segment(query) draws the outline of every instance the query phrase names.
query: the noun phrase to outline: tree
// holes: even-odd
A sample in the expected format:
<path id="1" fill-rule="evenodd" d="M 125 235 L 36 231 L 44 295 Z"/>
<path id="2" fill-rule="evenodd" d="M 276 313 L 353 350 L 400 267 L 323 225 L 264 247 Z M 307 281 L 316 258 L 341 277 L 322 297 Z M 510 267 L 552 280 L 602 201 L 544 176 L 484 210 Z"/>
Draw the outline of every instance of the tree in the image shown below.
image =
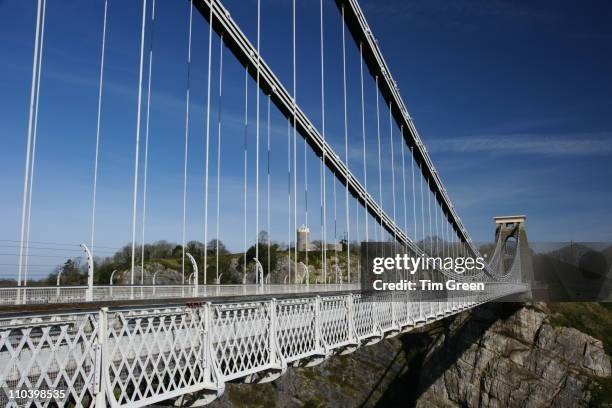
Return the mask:
<path id="1" fill-rule="evenodd" d="M 47 279 L 47 284 L 51 285 L 55 285 L 57 281 L 57 276 L 61 273 L 61 278 L 60 285 L 82 285 L 87 283 L 87 273 L 82 271 L 80 263 L 75 259 L 67 259 L 65 263 L 57 267 L 56 268 L 54 273 L 50 275 Z"/>
<path id="2" fill-rule="evenodd" d="M 151 249 L 149 254 L 150 258 L 155 259 L 167 258 L 171 256 L 172 252 L 173 246 L 172 244 L 165 240 L 161 240 L 147 246 Z M 145 248 L 146 250 L 146 245 Z"/>
<path id="3" fill-rule="evenodd" d="M 224 244 L 220 240 L 216 239 L 212 239 L 208 242 L 207 247 L 207 251 L 210 253 L 216 254 L 217 248 L 217 244 L 218 246 L 219 254 L 224 254 L 228 253 L 228 251 Z"/>
<path id="4" fill-rule="evenodd" d="M 98 262 L 95 262 L 94 275 L 94 283 L 99 284 L 108 285 L 110 280 L 110 276 L 114 270 L 124 270 L 117 267 L 115 263 L 110 259 L 108 258 Z M 117 279 L 118 273 L 115 276 L 115 283 L 118 283 Z"/>
<path id="5" fill-rule="evenodd" d="M 267 276 L 270 272 L 275 270 L 278 262 L 277 250 L 279 245 L 275 244 L 270 245 L 269 250 L 267 244 L 259 243 L 258 246 L 259 253 L 258 258 L 262 266 L 264 271 L 264 275 Z M 255 244 L 247 250 L 246 257 L 247 264 L 253 261 L 255 257 L 256 251 Z M 238 261 L 239 265 L 243 266 L 244 258 L 240 257 Z M 270 257 L 268 260 L 268 251 L 270 253 Z M 267 268 L 269 263 L 269 269 Z"/>
<path id="6" fill-rule="evenodd" d="M 113 261 L 117 264 L 122 265 L 126 265 L 130 263 L 131 259 L 131 246 L 127 245 L 120 250 L 116 252 L 113 256 Z"/>
<path id="7" fill-rule="evenodd" d="M 199 241 L 192 240 L 187 243 L 186 248 L 186 252 L 189 252 L 195 259 L 199 259 L 202 258 L 203 254 L 203 243 Z"/>
<path id="8" fill-rule="evenodd" d="M 264 230 L 263 230 L 259 232 L 258 237 L 258 243 L 267 245 L 268 244 L 269 236 L 268 232 Z"/>

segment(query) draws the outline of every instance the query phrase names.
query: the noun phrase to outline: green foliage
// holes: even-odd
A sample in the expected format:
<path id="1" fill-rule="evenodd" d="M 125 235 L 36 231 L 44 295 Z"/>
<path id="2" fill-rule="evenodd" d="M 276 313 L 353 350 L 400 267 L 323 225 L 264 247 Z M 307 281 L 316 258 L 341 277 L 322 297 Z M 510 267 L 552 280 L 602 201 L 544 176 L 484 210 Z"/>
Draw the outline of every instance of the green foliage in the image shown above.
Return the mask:
<path id="1" fill-rule="evenodd" d="M 270 272 L 275 270 L 277 266 L 278 262 L 278 244 L 272 244 L 268 247 L 267 243 L 261 242 L 257 244 L 259 254 L 258 259 L 262 265 L 264 271 L 264 275 L 267 276 Z M 256 248 L 254 244 L 247 250 L 246 255 L 246 259 L 247 265 L 253 262 L 256 254 Z M 241 271 L 244 263 L 244 257 L 240 257 L 238 261 Z M 268 257 L 268 252 L 269 254 L 269 260 Z"/>
<path id="2" fill-rule="evenodd" d="M 94 284 L 101 285 L 105 285 L 109 284 L 111 274 L 112 274 L 113 270 L 117 269 L 115 263 L 109 260 L 104 261 L 95 263 L 94 274 Z"/>
<path id="3" fill-rule="evenodd" d="M 595 407 L 612 407 L 612 378 L 593 378 L 593 382 L 590 390 L 592 398 L 588 406 Z"/>
<path id="4" fill-rule="evenodd" d="M 264 408 L 276 406 L 275 397 L 276 393 L 271 383 L 265 383 L 261 384 L 252 384 L 243 385 L 231 384 L 231 386 L 227 388 L 226 392 L 232 405 L 238 408 L 246 407 L 253 408 Z"/>
<path id="5" fill-rule="evenodd" d="M 303 408 L 321 408 L 326 406 L 326 405 L 325 401 L 319 398 L 315 397 L 309 399 L 304 403 Z"/>
<path id="6" fill-rule="evenodd" d="M 85 285 L 87 282 L 87 277 L 86 266 L 80 264 L 77 259 L 68 259 L 61 265 L 56 268 L 55 272 L 49 275 L 46 280 L 46 285 L 56 285 L 57 281 L 57 277 L 61 272 L 60 285 Z"/>

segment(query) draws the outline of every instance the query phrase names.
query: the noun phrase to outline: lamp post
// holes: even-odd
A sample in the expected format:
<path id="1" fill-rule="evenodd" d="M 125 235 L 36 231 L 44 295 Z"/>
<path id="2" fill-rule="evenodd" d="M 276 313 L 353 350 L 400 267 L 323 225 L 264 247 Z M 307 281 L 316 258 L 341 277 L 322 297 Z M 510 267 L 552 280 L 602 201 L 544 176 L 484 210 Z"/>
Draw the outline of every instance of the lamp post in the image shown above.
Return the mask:
<path id="1" fill-rule="evenodd" d="M 190 280 L 192 275 L 195 276 L 194 281 L 193 296 L 196 297 L 198 296 L 198 269 L 197 264 L 194 258 L 191 254 L 187 252 L 186 255 L 189 259 L 191 261 L 194 272 L 190 275 Z"/>
<path id="2" fill-rule="evenodd" d="M 309 269 L 303 262 L 299 262 L 300 265 L 304 268 L 305 272 L 306 281 L 306 285 L 309 285 Z M 303 281 L 303 278 L 300 280 Z"/>
<path id="3" fill-rule="evenodd" d="M 60 280 L 63 270 L 64 269 L 60 269 L 57 276 L 56 283 L 57 288 L 56 289 L 56 297 L 59 298 L 60 294 L 60 287 L 59 289 L 60 284 Z"/>
<path id="4" fill-rule="evenodd" d="M 154 273 L 152 279 L 153 291 L 154 296 L 156 292 L 156 278 L 157 274 L 161 271 L 158 271 Z"/>
<path id="5" fill-rule="evenodd" d="M 253 258 L 256 264 L 256 282 L 259 283 L 259 286 L 263 287 L 264 283 L 264 272 L 263 267 L 259 260 L 257 258 Z"/>
<path id="6" fill-rule="evenodd" d="M 88 263 L 88 274 L 87 285 L 86 300 L 89 301 L 93 300 L 93 281 L 94 265 L 92 253 L 89 249 L 86 244 L 82 243 L 80 245 L 84 251 L 86 255 Z"/>
<path id="7" fill-rule="evenodd" d="M 109 285 L 110 283 L 110 293 L 112 299 L 113 291 L 113 287 L 114 276 L 117 271 L 116 269 L 114 270 L 113 270 L 110 276 Z"/>

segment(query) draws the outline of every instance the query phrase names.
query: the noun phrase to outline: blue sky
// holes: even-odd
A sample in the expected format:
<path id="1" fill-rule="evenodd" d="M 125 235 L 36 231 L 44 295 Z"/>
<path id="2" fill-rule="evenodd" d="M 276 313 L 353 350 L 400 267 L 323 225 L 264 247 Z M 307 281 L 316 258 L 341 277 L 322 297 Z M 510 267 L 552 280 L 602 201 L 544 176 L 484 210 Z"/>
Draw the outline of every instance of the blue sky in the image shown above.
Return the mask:
<path id="1" fill-rule="evenodd" d="M 612 31 L 609 27 L 612 5 L 600 0 L 585 6 L 569 2 L 441 1 L 362 1 L 362 6 L 410 111 L 460 216 L 475 240 L 486 241 L 493 236 L 492 216 L 526 213 L 531 241 L 611 241 L 612 175 L 612 80 Z M 31 226 L 31 241 L 75 244 L 89 241 L 94 148 L 103 0 L 48 1 L 39 111 L 38 139 Z M 131 240 L 131 208 L 136 120 L 141 1 L 110 1 L 103 96 L 96 243 L 114 248 Z M 180 242 L 181 236 L 188 3 L 157 0 L 153 56 L 146 233 L 146 242 L 161 239 Z M 0 0 L 0 144 L 0 237 L 5 245 L 2 272 L 10 273 L 19 231 L 35 19 L 35 1 Z M 243 217 L 244 70 L 225 49 L 223 74 L 220 238 L 234 251 L 243 248 Z M 194 10 L 188 176 L 188 239 L 203 239 L 204 148 L 208 41 L 208 25 Z M 319 23 L 318 1 L 298 1 L 297 42 L 297 101 L 316 126 L 321 126 Z M 344 157 L 341 18 L 333 2 L 325 0 L 326 139 Z M 290 1 L 279 0 L 262 1 L 262 55 L 288 89 L 292 89 Z M 288 241 L 287 174 L 287 121 L 271 107 L 271 230 L 273 240 Z M 358 48 L 347 41 L 349 166 L 363 182 Z M 404 221 L 398 170 L 401 146 L 397 126 L 389 126 L 388 111 L 381 100 L 381 146 L 388 159 L 393 139 L 395 157 L 383 163 L 383 209 L 393 213 L 391 173 L 395 170 L 397 223 L 413 229 L 411 212 Z M 213 37 L 213 79 L 211 113 L 209 239 L 216 236 L 216 130 L 218 107 L 219 38 Z M 372 78 L 365 78 L 368 187 L 378 193 L 376 143 L 376 102 Z M 254 237 L 255 83 L 248 79 L 248 242 Z M 309 220 L 314 239 L 320 238 L 319 171 L 317 158 L 307 151 Z M 255 1 L 232 0 L 223 2 L 253 43 L 255 38 Z M 265 147 L 267 101 L 261 96 L 260 230 L 267 227 Z M 303 141 L 298 137 L 298 224 L 305 223 Z M 337 201 L 338 237 L 345 232 L 344 193 L 338 184 Z M 333 238 L 332 177 L 327 175 L 328 239 Z M 358 226 L 356 204 L 350 199 L 352 239 Z M 146 51 L 152 31 L 148 19 Z"/>

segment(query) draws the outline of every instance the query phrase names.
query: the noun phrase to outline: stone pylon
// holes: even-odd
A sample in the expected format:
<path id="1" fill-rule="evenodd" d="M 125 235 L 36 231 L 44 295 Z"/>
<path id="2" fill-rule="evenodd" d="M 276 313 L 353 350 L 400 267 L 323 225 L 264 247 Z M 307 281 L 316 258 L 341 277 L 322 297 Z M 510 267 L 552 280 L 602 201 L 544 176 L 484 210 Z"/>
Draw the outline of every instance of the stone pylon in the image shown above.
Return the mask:
<path id="1" fill-rule="evenodd" d="M 534 276 L 532 258 L 526 231 L 526 215 L 517 215 L 515 216 L 507 216 L 493 217 L 496 225 L 495 236 L 495 243 L 501 240 L 505 254 L 505 246 L 510 238 L 514 238 L 517 244 L 515 256 L 520 256 L 520 276 L 513 277 L 530 286 L 526 296 L 530 299 L 532 296 L 531 289 L 533 284 Z"/>

